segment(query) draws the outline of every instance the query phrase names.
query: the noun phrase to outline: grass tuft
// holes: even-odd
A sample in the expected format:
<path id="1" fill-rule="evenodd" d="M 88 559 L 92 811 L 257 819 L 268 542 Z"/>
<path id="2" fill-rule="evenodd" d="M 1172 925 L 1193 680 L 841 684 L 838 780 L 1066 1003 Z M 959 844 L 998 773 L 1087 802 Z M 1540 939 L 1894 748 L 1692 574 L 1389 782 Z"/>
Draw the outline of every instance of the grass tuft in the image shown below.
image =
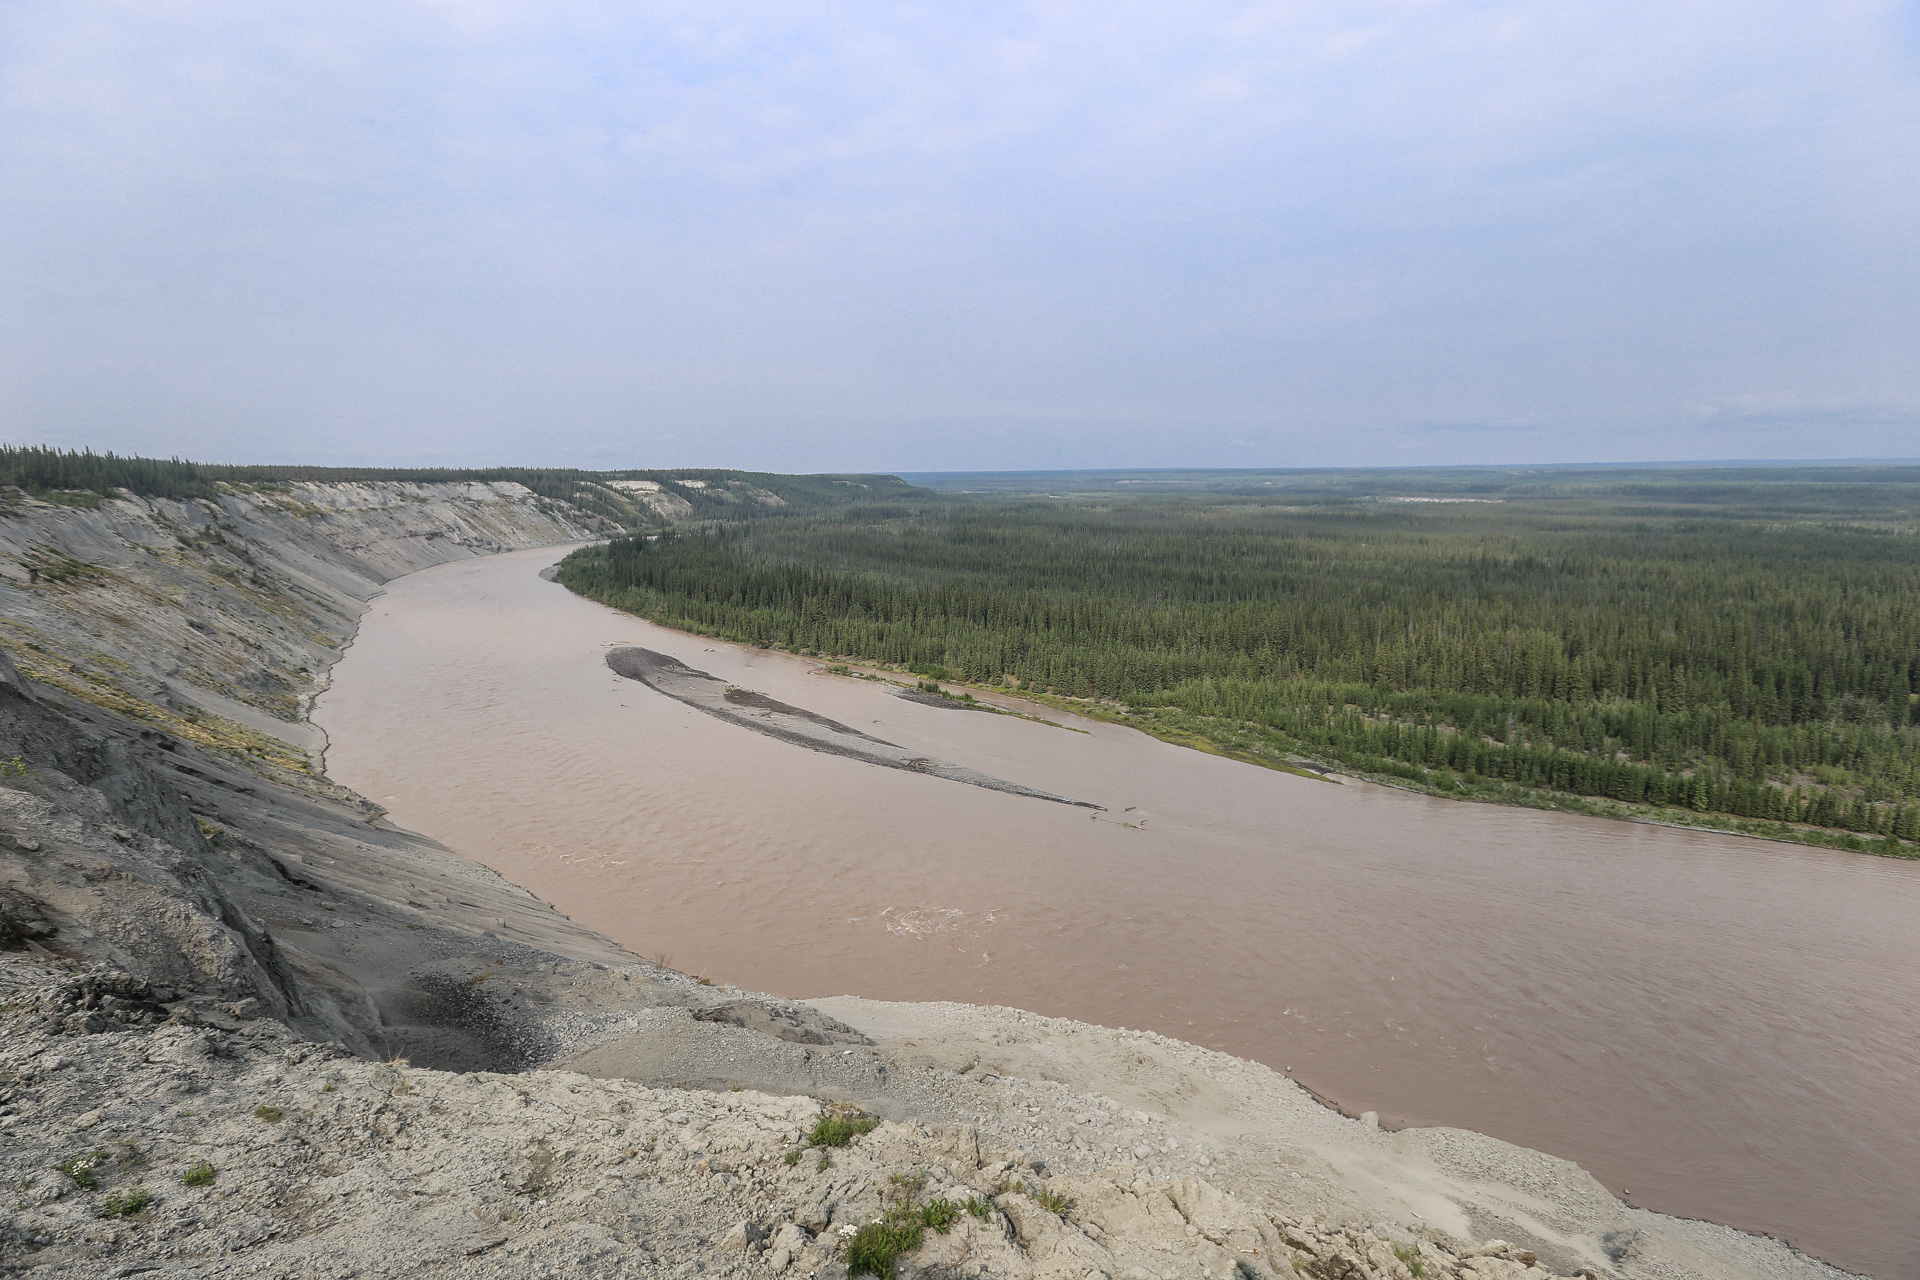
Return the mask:
<path id="1" fill-rule="evenodd" d="M 195 1162 L 186 1170 L 182 1178 L 183 1184 L 189 1187 L 202 1187 L 214 1184 L 218 1172 L 212 1164 L 204 1159 Z"/>
<path id="2" fill-rule="evenodd" d="M 147 1209 L 153 1202 L 153 1196 L 143 1187 L 136 1186 L 109 1195 L 102 1203 L 97 1215 L 102 1218 L 122 1218 L 136 1215 Z"/>
<path id="3" fill-rule="evenodd" d="M 943 1198 L 935 1198 L 919 1210 L 920 1221 L 926 1226 L 941 1234 L 947 1234 L 961 1215 L 963 1207 Z"/>
<path id="4" fill-rule="evenodd" d="M 1043 1186 L 1039 1187 L 1027 1183 L 1024 1188 L 1027 1195 L 1042 1207 L 1064 1219 L 1073 1206 L 1073 1201 L 1064 1194 Z"/>
<path id="5" fill-rule="evenodd" d="M 862 1227 L 849 1241 L 847 1259 L 849 1276 L 871 1275 L 884 1280 L 893 1280 L 899 1256 L 918 1248 L 924 1239 L 925 1224 L 922 1210 L 906 1205 L 890 1209 L 883 1218 Z"/>
<path id="6" fill-rule="evenodd" d="M 865 1135 L 877 1127 L 879 1121 L 857 1112 L 838 1112 L 822 1117 L 813 1127 L 808 1136 L 808 1145 L 816 1147 L 847 1147 L 857 1137 Z"/>
<path id="7" fill-rule="evenodd" d="M 283 1113 L 278 1107 L 262 1104 L 253 1109 L 252 1115 L 268 1123 L 277 1123 L 282 1119 Z"/>

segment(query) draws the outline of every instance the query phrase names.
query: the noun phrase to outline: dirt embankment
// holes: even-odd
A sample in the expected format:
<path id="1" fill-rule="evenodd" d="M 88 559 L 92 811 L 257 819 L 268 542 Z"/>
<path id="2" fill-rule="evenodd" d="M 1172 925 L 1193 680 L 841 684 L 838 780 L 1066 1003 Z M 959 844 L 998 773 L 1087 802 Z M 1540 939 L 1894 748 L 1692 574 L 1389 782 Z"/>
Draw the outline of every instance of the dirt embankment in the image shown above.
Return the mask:
<path id="1" fill-rule="evenodd" d="M 1388 1133 L 1324 1110 L 1281 1074 L 1161 1037 L 972 1006 L 785 1000 L 706 985 L 628 954 L 476 864 L 380 820 L 378 809 L 315 775 L 302 711 L 380 580 L 428 563 L 590 534 L 587 520 L 501 486 L 301 486 L 196 505 L 124 501 L 80 512 L 13 496 L 0 516 L 0 647 L 0 755 L 0 1173 L 18 1190 L 0 1217 L 0 1268 L 52 1275 L 843 1275 L 886 1218 L 905 1274 L 1088 1277 L 1312 1277 L 1316 1280 L 1544 1280 L 1547 1273 L 1728 1278 L 1837 1275 L 1775 1243 L 1624 1207 L 1575 1166 L 1457 1130 Z M 837 1146 L 818 1122 L 858 1111 L 878 1126 Z"/>

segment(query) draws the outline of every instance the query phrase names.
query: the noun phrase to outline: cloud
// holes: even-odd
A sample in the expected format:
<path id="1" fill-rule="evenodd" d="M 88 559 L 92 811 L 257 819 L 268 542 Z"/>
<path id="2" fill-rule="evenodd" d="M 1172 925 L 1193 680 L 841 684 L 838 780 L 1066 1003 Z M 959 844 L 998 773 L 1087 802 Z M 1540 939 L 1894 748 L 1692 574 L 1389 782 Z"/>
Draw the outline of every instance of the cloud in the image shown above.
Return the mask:
<path id="1" fill-rule="evenodd" d="M 219 456 L 586 460 L 823 467 L 1158 465 L 1367 460 L 1384 441 L 1399 452 L 1603 450 L 1646 457 L 1804 420 L 1800 449 L 1894 450 L 1911 417 L 1821 407 L 1920 404 L 1920 339 L 1909 313 L 1919 276 L 1920 90 L 1910 12 L 1891 5 L 1336 3 L 865 5 L 526 4 L 477 0 L 268 9 L 221 0 L 75 5 L 19 0 L 0 20 L 0 435 Z M 1732 412 L 1761 386 L 1775 417 Z"/>

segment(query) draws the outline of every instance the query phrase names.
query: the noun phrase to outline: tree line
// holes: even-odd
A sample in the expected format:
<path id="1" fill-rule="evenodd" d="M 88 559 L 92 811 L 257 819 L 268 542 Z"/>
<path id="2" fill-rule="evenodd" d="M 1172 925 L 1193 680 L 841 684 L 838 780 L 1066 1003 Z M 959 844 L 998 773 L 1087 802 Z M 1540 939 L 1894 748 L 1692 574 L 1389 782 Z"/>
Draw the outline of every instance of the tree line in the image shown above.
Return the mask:
<path id="1" fill-rule="evenodd" d="M 274 487 L 293 482 L 338 483 L 392 482 L 445 483 L 468 481 L 519 483 L 543 498 L 567 504 L 628 531 L 666 527 L 672 521 L 618 482 L 647 481 L 684 502 L 696 518 L 738 518 L 759 510 L 808 510 L 833 507 L 886 494 L 911 494 L 918 491 L 892 476 L 836 475 L 794 476 L 709 469 L 588 471 L 569 468 L 502 467 L 486 468 L 367 468 L 261 464 L 218 464 L 29 445 L 0 445 L 0 485 L 87 506 L 124 490 L 143 497 L 188 500 L 218 498 L 223 486 Z"/>

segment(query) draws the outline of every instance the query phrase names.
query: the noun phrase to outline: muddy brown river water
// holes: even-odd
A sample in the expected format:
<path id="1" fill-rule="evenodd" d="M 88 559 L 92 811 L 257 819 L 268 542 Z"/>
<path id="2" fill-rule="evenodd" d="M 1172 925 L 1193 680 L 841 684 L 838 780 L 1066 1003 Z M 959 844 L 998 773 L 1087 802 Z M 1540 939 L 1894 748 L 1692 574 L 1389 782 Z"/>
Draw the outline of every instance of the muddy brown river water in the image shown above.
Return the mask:
<path id="1" fill-rule="evenodd" d="M 329 774 L 388 806 L 393 819 L 483 862 L 637 952 L 756 990 L 1005 1004 L 1109 1025 L 1148 1028 L 1281 1067 L 1349 1110 L 1378 1109 L 1385 1123 L 1468 1127 L 1576 1160 L 1633 1203 L 1775 1234 L 1837 1264 L 1885 1278 L 1920 1277 L 1920 864 L 1303 779 L 1172 747 L 1125 728 L 1045 713 L 1072 728 L 914 704 L 800 658 L 691 637 L 613 612 L 537 577 L 561 552 L 544 549 L 443 566 L 396 580 L 373 605 L 314 717 L 330 736 Z M 1098 813 L 812 752 L 711 717 L 609 671 L 602 656 L 614 644 L 636 644 L 899 745 L 1016 782 L 1107 806 Z"/>

